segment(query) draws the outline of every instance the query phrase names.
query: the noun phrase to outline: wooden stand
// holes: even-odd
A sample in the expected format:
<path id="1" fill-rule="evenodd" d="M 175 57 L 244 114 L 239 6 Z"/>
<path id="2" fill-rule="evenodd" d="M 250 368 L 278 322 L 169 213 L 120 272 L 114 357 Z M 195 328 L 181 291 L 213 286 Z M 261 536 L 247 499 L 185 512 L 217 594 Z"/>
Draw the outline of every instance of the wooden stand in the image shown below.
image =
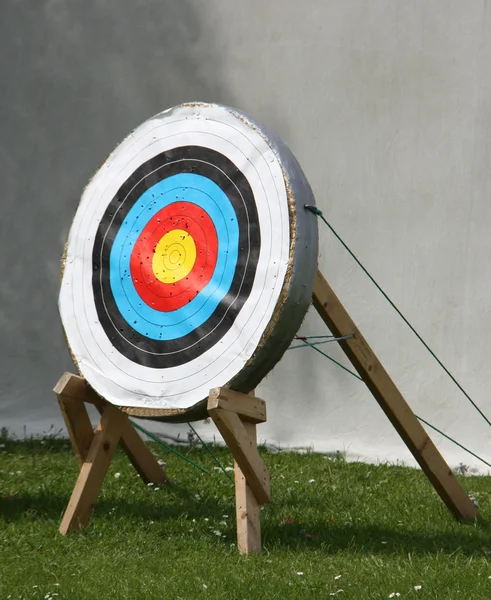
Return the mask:
<path id="1" fill-rule="evenodd" d="M 119 442 L 144 482 L 157 484 L 168 483 L 168 479 L 157 460 L 144 443 L 130 422 L 128 416 L 98 396 L 83 378 L 66 372 L 54 388 L 72 444 L 75 456 L 81 467 L 80 473 L 58 531 L 63 535 L 86 526 L 90 518 L 94 504 L 100 491 L 110 463 Z M 85 403 L 93 404 L 101 415 L 101 419 L 94 433 L 87 411 Z"/>
<path id="2" fill-rule="evenodd" d="M 120 443 L 130 460 L 145 482 L 162 483 L 168 482 L 165 473 L 131 424 L 127 415 L 98 396 L 82 378 L 66 372 L 54 388 L 55 390 L 81 471 L 59 529 L 64 535 L 87 524 L 117 444 Z M 349 336 L 340 342 L 341 347 L 420 465 L 437 492 L 455 517 L 464 520 L 474 520 L 478 515 L 478 511 L 421 425 L 398 389 L 320 272 L 318 271 L 314 288 L 314 306 L 335 337 Z M 208 400 L 208 411 L 235 459 L 235 482 L 238 550 L 242 553 L 259 552 L 261 548 L 260 525 L 260 505 L 270 502 L 269 473 L 257 450 L 256 424 L 266 422 L 266 405 L 263 400 L 224 388 L 214 388 L 210 393 Z M 93 404 L 101 414 L 101 420 L 94 434 L 84 403 Z"/>
<path id="3" fill-rule="evenodd" d="M 127 415 L 98 396 L 83 378 L 66 372 L 54 388 L 71 440 L 75 456 L 81 467 L 80 473 L 59 529 L 63 535 L 87 525 L 116 447 L 120 444 L 145 483 L 168 483 L 166 475 L 131 423 Z M 241 553 L 259 552 L 261 548 L 260 529 L 260 505 L 269 502 L 269 473 L 257 450 L 256 424 L 266 421 L 266 405 L 264 400 L 223 388 L 212 389 L 208 401 L 208 411 L 224 438 L 235 460 L 235 478 L 238 548 Z M 94 434 L 85 403 L 93 404 L 101 414 L 101 419 Z"/>

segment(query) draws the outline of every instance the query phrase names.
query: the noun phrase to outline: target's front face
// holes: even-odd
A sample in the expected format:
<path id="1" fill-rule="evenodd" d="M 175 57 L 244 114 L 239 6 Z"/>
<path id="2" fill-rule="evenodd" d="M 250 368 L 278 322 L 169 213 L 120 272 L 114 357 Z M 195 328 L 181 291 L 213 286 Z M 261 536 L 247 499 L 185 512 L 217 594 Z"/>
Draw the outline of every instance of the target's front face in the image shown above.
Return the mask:
<path id="1" fill-rule="evenodd" d="M 71 350 L 82 374 L 101 395 L 117 405 L 156 408 L 187 408 L 205 397 L 211 387 L 225 384 L 238 374 L 255 351 L 272 316 L 283 286 L 290 257 L 290 210 L 283 171 L 276 155 L 264 135 L 243 118 L 220 106 L 184 106 L 161 114 L 143 124 L 112 153 L 85 189 L 70 233 L 60 298 L 60 311 Z"/>
<path id="2" fill-rule="evenodd" d="M 97 230 L 93 247 L 93 290 L 100 323 L 107 336 L 119 353 L 137 365 L 159 369 L 186 365 L 217 345 L 234 326 L 234 322 L 251 294 L 261 251 L 261 237 L 258 214 L 252 189 L 244 175 L 225 155 L 209 148 L 194 145 L 174 148 L 160 153 L 137 168 L 123 184 L 108 205 Z"/>

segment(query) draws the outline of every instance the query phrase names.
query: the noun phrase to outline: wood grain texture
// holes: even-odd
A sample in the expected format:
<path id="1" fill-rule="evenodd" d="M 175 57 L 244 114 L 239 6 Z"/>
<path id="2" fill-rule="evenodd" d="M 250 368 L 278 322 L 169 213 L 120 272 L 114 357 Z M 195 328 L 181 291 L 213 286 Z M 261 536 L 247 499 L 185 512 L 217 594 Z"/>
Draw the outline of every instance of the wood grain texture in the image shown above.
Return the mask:
<path id="1" fill-rule="evenodd" d="M 238 463 L 234 461 L 235 481 L 236 505 L 237 541 L 237 545 L 238 549 L 241 554 L 258 553 L 261 551 L 260 507 L 260 505 L 258 501 Z M 245 428 L 250 440 L 256 443 L 256 426 L 251 423 L 244 423 Z"/>
<path id="2" fill-rule="evenodd" d="M 77 400 L 92 404 L 98 407 L 105 405 L 105 400 L 99 396 L 83 377 L 69 372 L 65 372 L 55 386 L 54 389 L 55 394 L 73 398 Z"/>
<path id="3" fill-rule="evenodd" d="M 269 502 L 270 498 L 270 494 L 269 473 L 257 450 L 256 442 L 250 438 L 246 429 L 245 425 L 237 414 L 229 410 L 213 408 L 208 411 L 212 418 L 244 475 L 250 487 L 261 505 Z"/>
<path id="4" fill-rule="evenodd" d="M 238 551 L 242 554 L 261 552 L 260 508 L 262 504 L 268 503 L 270 499 L 270 486 L 269 473 L 257 450 L 257 441 L 256 424 L 266 420 L 266 403 L 255 396 L 254 391 L 244 394 L 225 388 L 216 388 L 211 390 L 208 400 L 208 412 L 224 439 L 234 458 L 236 506 L 237 540 Z"/>
<path id="5" fill-rule="evenodd" d="M 266 406 L 265 400 L 255 397 L 254 392 L 247 395 L 222 387 L 211 389 L 208 401 L 208 410 L 217 408 L 230 410 L 236 413 L 241 417 L 243 421 L 247 421 L 253 423 L 261 423 L 267 421 Z"/>
<path id="6" fill-rule="evenodd" d="M 92 442 L 94 437 L 94 431 L 84 402 L 75 399 L 58 393 L 57 397 L 61 412 L 63 416 L 77 462 L 82 465 L 87 457 Z"/>

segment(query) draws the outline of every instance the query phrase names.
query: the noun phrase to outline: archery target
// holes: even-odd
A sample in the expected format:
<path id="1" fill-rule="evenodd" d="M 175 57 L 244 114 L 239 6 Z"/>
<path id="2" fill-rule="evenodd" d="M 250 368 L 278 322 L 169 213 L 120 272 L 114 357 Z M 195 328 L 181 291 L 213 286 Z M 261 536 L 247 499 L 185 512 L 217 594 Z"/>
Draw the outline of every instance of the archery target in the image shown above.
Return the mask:
<path id="1" fill-rule="evenodd" d="M 309 237 L 309 273 L 300 277 L 310 302 L 317 251 L 315 216 L 302 208 L 305 203 L 313 204 L 310 189 L 290 152 L 245 116 L 219 105 L 182 105 L 162 113 L 142 124 L 112 152 L 90 181 L 83 194 L 67 242 L 59 304 L 63 326 L 74 359 L 80 371 L 96 391 L 115 405 L 149 409 L 184 410 L 206 397 L 210 388 L 236 381 L 242 389 L 255 387 L 273 357 L 277 361 L 287 345 L 297 330 L 308 304 L 304 298 L 295 297 L 293 312 L 287 310 L 295 257 L 298 229 Z M 289 326 L 268 328 L 275 312 L 285 313 Z M 279 341 L 274 352 L 267 346 L 268 337 L 275 338 Z M 294 197 L 290 183 L 298 187 L 300 181 L 301 193 Z"/>

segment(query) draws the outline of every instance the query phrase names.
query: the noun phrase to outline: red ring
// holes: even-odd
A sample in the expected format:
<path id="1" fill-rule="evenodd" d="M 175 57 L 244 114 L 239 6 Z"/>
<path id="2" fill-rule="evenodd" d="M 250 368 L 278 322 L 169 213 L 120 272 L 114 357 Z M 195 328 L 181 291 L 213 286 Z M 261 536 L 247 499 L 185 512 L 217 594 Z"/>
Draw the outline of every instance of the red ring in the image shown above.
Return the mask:
<path id="1" fill-rule="evenodd" d="M 135 243 L 130 259 L 130 269 L 133 282 L 139 295 L 145 303 L 156 310 L 167 312 L 177 310 L 192 300 L 209 282 L 213 274 L 217 260 L 218 242 L 216 230 L 212 220 L 206 212 L 196 204 L 188 202 L 176 202 L 167 206 L 154 215 L 148 222 Z M 193 238 L 196 248 L 196 261 L 190 273 L 184 278 L 172 284 L 167 284 L 160 281 L 155 277 L 152 266 L 153 257 L 157 244 L 164 235 L 175 229 L 182 229 L 188 232 Z"/>

